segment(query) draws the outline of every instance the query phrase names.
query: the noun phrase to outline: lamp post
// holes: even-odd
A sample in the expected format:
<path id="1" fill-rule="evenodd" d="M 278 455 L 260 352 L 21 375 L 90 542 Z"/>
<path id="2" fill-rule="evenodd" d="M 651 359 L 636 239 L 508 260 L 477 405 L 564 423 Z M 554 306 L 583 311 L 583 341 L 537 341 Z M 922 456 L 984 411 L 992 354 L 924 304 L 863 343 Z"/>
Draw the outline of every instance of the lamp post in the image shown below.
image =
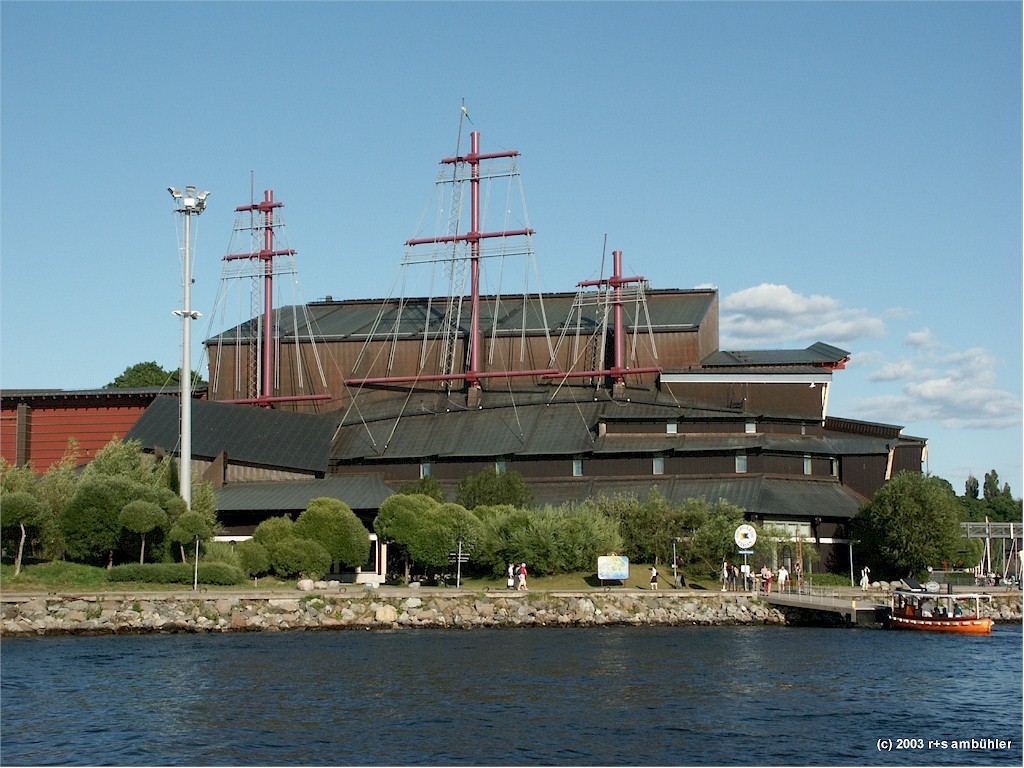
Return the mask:
<path id="1" fill-rule="evenodd" d="M 201 313 L 191 310 L 191 217 L 202 213 L 206 206 L 206 199 L 210 193 L 206 191 L 196 194 L 196 186 L 186 186 L 184 194 L 174 187 L 167 187 L 174 201 L 176 213 L 182 214 L 184 221 L 183 290 L 183 305 L 181 310 L 175 310 L 174 314 L 183 319 L 183 361 L 180 375 L 181 419 L 180 473 L 180 492 L 188 510 L 191 508 L 191 396 L 190 321 L 198 318 Z"/>
<path id="2" fill-rule="evenodd" d="M 677 544 L 682 540 L 678 537 L 673 537 L 672 542 L 672 548 L 673 556 L 672 560 L 673 568 L 673 581 L 676 588 L 680 587 L 677 571 L 677 554 L 676 550 Z"/>
<path id="3" fill-rule="evenodd" d="M 198 574 L 199 554 L 200 536 L 197 532 L 195 536 L 195 553 L 194 576 L 194 591 L 198 591 Z"/>
<path id="4" fill-rule="evenodd" d="M 463 536 L 459 536 L 458 539 L 457 568 L 457 589 L 460 588 L 461 582 L 461 574 L 462 552 L 462 547 L 464 540 Z"/>

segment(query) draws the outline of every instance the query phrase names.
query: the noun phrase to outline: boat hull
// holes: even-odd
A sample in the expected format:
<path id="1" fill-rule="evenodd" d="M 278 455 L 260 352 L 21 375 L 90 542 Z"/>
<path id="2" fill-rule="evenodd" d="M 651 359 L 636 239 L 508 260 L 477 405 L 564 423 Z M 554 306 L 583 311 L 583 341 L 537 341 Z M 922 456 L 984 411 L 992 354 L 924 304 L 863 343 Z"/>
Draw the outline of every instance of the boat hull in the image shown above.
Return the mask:
<path id="1" fill-rule="evenodd" d="M 974 635 L 986 635 L 991 634 L 993 619 L 985 617 L 951 617 L 947 618 L 933 617 L 908 616 L 892 614 L 889 621 L 891 629 Z"/>

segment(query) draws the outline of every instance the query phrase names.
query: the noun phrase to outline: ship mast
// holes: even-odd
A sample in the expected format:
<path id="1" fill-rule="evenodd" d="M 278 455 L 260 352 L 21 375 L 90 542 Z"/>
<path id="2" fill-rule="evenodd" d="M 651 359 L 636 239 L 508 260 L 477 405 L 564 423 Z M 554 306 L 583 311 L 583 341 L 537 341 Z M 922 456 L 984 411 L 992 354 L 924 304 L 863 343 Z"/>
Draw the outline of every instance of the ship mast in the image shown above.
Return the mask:
<path id="1" fill-rule="evenodd" d="M 525 229 L 482 232 L 480 191 L 481 181 L 481 161 L 518 157 L 520 153 L 514 150 L 491 153 L 480 153 L 480 131 L 475 131 L 470 134 L 472 150 L 466 155 L 444 158 L 439 163 L 443 165 L 468 166 L 471 189 L 471 218 L 470 231 L 437 237 L 407 240 L 405 246 L 412 247 L 421 245 L 468 244 L 470 251 L 470 301 L 471 315 L 467 341 L 469 349 L 467 366 L 464 373 L 444 372 L 439 374 L 396 376 L 350 379 L 346 384 L 353 386 L 419 382 L 442 382 L 465 381 L 471 402 L 478 397 L 482 379 L 544 376 L 558 373 L 557 369 L 506 371 L 483 371 L 481 360 L 482 339 L 480 327 L 481 303 L 480 299 L 481 241 L 493 238 L 506 238 L 533 235 L 535 230 Z M 456 171 L 456 178 L 465 178 Z"/>
<path id="2" fill-rule="evenodd" d="M 263 248 L 253 252 L 224 255 L 224 261 L 253 260 L 262 263 L 262 304 L 260 356 L 258 383 L 249 397 L 222 401 L 240 404 L 251 404 L 269 408 L 280 402 L 294 402 L 332 399 L 330 394 L 312 395 L 273 396 L 273 385 L 275 362 L 273 293 L 274 287 L 274 258 L 295 255 L 296 251 L 289 249 L 275 250 L 275 226 L 274 211 L 285 204 L 274 200 L 273 190 L 265 190 L 263 202 L 236 207 L 235 212 L 248 212 L 261 215 L 261 222 L 252 224 L 254 230 L 262 230 Z"/>

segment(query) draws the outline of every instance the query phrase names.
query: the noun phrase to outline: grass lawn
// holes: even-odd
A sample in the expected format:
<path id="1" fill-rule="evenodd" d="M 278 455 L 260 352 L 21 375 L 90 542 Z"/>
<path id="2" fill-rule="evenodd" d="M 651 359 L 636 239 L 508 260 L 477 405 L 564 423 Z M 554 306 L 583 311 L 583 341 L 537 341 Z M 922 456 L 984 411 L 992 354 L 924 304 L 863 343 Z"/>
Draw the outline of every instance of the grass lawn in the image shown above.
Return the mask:
<path id="1" fill-rule="evenodd" d="M 177 592 L 191 588 L 191 584 L 162 584 L 130 582 L 108 582 L 105 568 L 58 561 L 25 566 L 17 578 L 13 576 L 13 564 L 0 565 L 0 584 L 5 592 L 65 592 L 74 591 L 119 592 Z M 527 586 L 533 590 L 580 590 L 608 588 L 649 589 L 649 564 L 631 564 L 630 577 L 626 582 L 600 582 L 594 572 L 580 572 L 547 576 L 529 576 Z M 200 585 L 208 591 L 271 590 L 295 590 L 295 580 L 283 580 L 272 577 L 261 577 L 256 584 L 251 580 L 231 587 Z M 477 591 L 504 591 L 506 587 L 504 578 L 467 577 L 462 579 L 462 588 Z M 659 589 L 672 590 L 672 568 L 659 567 Z M 687 580 L 687 588 L 716 590 L 720 586 L 711 580 Z"/>
<path id="2" fill-rule="evenodd" d="M 108 592 L 178 592 L 191 589 L 192 584 L 165 584 L 134 582 L 109 582 L 105 568 L 66 562 L 57 561 L 23 567 L 21 573 L 15 578 L 13 565 L 7 564 L 0 565 L 0 585 L 5 592 L 57 592 L 68 591 L 81 592 L 85 591 Z M 295 589 L 295 580 L 286 581 L 272 577 L 262 577 L 256 585 L 252 580 L 233 586 L 214 586 L 199 584 L 206 590 L 254 590 Z"/>
<path id="3" fill-rule="evenodd" d="M 630 563 L 629 579 L 624 582 L 618 581 L 601 582 L 597 577 L 595 572 L 579 572 L 546 576 L 528 576 L 527 587 L 534 590 L 582 590 L 606 587 L 614 589 L 650 589 L 650 564 L 638 564 Z M 462 588 L 476 590 L 506 590 L 505 579 L 483 578 L 471 577 L 462 579 Z M 659 590 L 673 590 L 671 568 L 659 566 Z M 686 578 L 687 589 L 720 589 L 720 585 L 709 580 L 694 580 Z"/>

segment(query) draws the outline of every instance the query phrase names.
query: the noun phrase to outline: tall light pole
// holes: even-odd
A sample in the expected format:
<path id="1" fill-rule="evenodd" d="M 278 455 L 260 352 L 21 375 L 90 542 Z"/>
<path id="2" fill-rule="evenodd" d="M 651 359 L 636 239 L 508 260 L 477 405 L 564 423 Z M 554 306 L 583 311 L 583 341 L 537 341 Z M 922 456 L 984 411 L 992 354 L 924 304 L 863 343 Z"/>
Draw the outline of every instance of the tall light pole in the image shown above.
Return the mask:
<path id="1" fill-rule="evenodd" d="M 180 375 L 181 421 L 180 471 L 180 493 L 186 504 L 186 509 L 191 510 L 191 393 L 190 322 L 201 315 L 191 309 L 191 217 L 202 213 L 206 206 L 206 199 L 210 193 L 206 191 L 196 194 L 196 186 L 186 186 L 184 194 L 174 187 L 168 187 L 168 191 L 174 200 L 176 212 L 184 216 L 183 297 L 183 306 L 181 310 L 175 310 L 174 314 L 183 319 L 183 361 Z"/>
<path id="2" fill-rule="evenodd" d="M 681 541 L 680 537 L 672 537 L 672 548 L 673 556 L 672 560 L 673 566 L 673 577 L 674 587 L 678 588 L 680 586 L 677 571 L 677 556 L 676 545 Z"/>

